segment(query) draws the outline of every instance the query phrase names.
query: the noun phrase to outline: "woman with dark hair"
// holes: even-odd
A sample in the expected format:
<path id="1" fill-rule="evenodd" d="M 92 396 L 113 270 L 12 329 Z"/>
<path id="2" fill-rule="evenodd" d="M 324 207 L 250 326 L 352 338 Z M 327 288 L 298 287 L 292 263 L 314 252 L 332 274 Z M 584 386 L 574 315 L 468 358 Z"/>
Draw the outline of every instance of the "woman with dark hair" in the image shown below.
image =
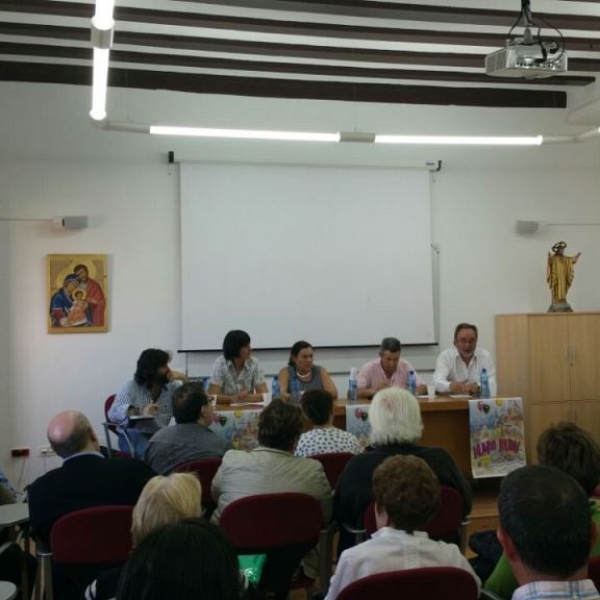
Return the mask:
<path id="1" fill-rule="evenodd" d="M 149 439 L 159 428 L 167 425 L 172 417 L 172 400 L 174 392 L 181 383 L 188 380 L 184 373 L 171 370 L 169 366 L 171 355 L 164 350 L 151 348 L 143 351 L 138 359 L 134 378 L 120 388 L 108 413 L 109 420 L 124 429 L 133 445 L 136 458 L 143 458 Z M 132 425 L 128 417 L 140 415 L 154 417 L 154 421 Z M 119 446 L 122 451 L 129 452 L 128 442 L 120 435 Z"/>
<path id="2" fill-rule="evenodd" d="M 223 355 L 216 360 L 212 367 L 210 382 L 208 394 L 217 396 L 217 402 L 223 404 L 230 404 L 235 402 L 262 401 L 262 394 L 267 393 L 268 389 L 264 376 L 257 360 L 251 356 L 250 336 L 243 330 L 232 330 L 227 333 L 223 342 Z"/>
<path id="3" fill-rule="evenodd" d="M 133 552 L 121 575 L 116 600 L 198 600 L 240 600 L 241 584 L 237 557 L 233 546 L 223 532 L 207 521 L 197 518 L 188 518 L 153 532 L 143 539 Z"/>
<path id="4" fill-rule="evenodd" d="M 291 392 L 291 382 L 294 380 L 298 382 L 298 392 L 301 394 L 306 391 L 311 390 L 325 390 L 330 393 L 334 400 L 338 397 L 338 391 L 327 370 L 323 367 L 317 366 L 313 364 L 313 348 L 310 343 L 303 341 L 298 341 L 291 348 L 288 366 L 280 370 L 279 375 L 280 386 L 283 399 L 289 399 Z"/>
<path id="5" fill-rule="evenodd" d="M 332 501 L 331 489 L 321 464 L 314 460 L 295 457 L 293 453 L 303 428 L 302 414 L 299 408 L 279 400 L 274 400 L 260 413 L 258 435 L 259 446 L 251 451 L 229 450 L 223 457 L 222 463 L 212 482 L 212 496 L 218 505 L 212 519 L 217 522 L 224 508 L 232 502 L 241 498 L 260 494 L 290 492 L 296 492 L 310 495 L 321 501 L 324 521 L 328 521 L 331 517 Z"/>
<path id="6" fill-rule="evenodd" d="M 312 425 L 312 429 L 302 434 L 296 448 L 296 456 L 308 457 L 321 454 L 330 453 L 349 452 L 358 455 L 362 450 L 357 439 L 354 435 L 333 426 L 333 396 L 325 390 L 309 390 L 302 395 L 301 406 L 305 416 Z"/>

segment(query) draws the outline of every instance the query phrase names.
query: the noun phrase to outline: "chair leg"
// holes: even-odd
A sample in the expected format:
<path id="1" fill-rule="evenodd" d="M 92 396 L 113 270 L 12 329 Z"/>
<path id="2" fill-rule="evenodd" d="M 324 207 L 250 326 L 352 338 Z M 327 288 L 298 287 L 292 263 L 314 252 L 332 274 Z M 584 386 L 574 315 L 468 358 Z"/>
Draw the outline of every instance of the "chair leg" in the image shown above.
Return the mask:
<path id="1" fill-rule="evenodd" d="M 114 456 L 114 452 L 112 446 L 110 435 L 109 427 L 107 423 L 102 423 L 104 430 L 105 434 L 105 438 L 108 456 L 109 458 L 113 458 Z"/>
<path id="2" fill-rule="evenodd" d="M 320 535 L 320 543 L 319 570 L 320 590 L 325 596 L 327 593 L 332 573 L 333 547 L 334 526 L 331 523 L 322 529 Z"/>
<path id="3" fill-rule="evenodd" d="M 37 555 L 38 561 L 36 579 L 34 589 L 34 596 L 35 600 L 53 600 L 52 562 L 52 553 L 38 549 Z"/>

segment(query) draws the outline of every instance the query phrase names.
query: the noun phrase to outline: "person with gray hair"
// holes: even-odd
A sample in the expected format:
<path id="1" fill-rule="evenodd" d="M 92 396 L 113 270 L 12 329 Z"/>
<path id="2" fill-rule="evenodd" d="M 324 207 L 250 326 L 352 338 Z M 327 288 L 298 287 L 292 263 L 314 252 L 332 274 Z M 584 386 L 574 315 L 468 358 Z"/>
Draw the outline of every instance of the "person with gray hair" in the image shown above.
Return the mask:
<path id="1" fill-rule="evenodd" d="M 372 398 L 380 390 L 394 386 L 407 389 L 409 372 L 414 371 L 416 379 L 417 394 L 427 394 L 427 385 L 409 362 L 401 358 L 401 342 L 397 338 L 387 337 L 382 340 L 379 353 L 379 358 L 371 361 L 362 366 L 358 374 L 358 396 L 362 399 Z"/>
<path id="2" fill-rule="evenodd" d="M 445 449 L 418 445 L 424 428 L 419 405 L 415 397 L 409 392 L 400 388 L 389 388 L 377 392 L 371 404 L 369 412 L 369 420 L 371 424 L 370 445 L 365 452 L 352 458 L 348 463 L 335 491 L 334 504 L 334 516 L 338 521 L 358 528 L 362 527 L 364 511 L 372 500 L 372 482 L 373 474 L 378 465 L 391 455 L 412 455 L 423 459 L 437 476 L 441 484 L 456 489 L 461 495 L 463 502 L 463 514 L 468 515 L 471 509 L 472 497 L 471 488 L 451 456 Z M 351 537 L 342 530 L 338 550 L 340 551 L 353 544 Z"/>
<path id="3" fill-rule="evenodd" d="M 51 529 L 56 520 L 69 513 L 80 509 L 104 505 L 134 505 L 147 481 L 156 474 L 151 468 L 139 460 L 105 459 L 101 453 L 98 438 L 87 417 L 78 411 L 65 411 L 55 416 L 48 425 L 47 436 L 50 444 L 58 456 L 64 459 L 63 465 L 59 468 L 49 471 L 37 479 L 28 487 L 30 522 L 34 535 L 38 541 L 48 544 Z"/>

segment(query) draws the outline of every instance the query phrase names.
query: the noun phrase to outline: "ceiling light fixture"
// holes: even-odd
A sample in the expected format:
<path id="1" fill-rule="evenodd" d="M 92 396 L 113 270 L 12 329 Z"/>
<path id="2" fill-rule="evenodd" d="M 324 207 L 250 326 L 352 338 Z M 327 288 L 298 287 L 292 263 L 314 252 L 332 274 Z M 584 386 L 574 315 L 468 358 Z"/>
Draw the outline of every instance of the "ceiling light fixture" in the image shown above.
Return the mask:
<path id="1" fill-rule="evenodd" d="M 91 41 L 93 48 L 93 81 L 91 118 L 96 121 L 103 121 L 106 117 L 106 102 L 109 60 L 110 49 L 113 41 L 114 23 L 113 16 L 114 0 L 97 0 L 95 14 L 91 21 Z"/>
<path id="2" fill-rule="evenodd" d="M 375 143 L 413 145 L 435 145 L 478 146 L 538 146 L 542 144 L 544 139 L 542 135 L 527 137 L 512 137 L 506 136 L 502 137 L 486 136 L 447 136 L 393 135 L 375 135 Z"/>
<path id="3" fill-rule="evenodd" d="M 328 142 L 340 142 L 340 133 L 322 133 L 279 131 L 223 129 L 211 128 L 177 127 L 150 125 L 150 133 L 156 135 L 229 138 L 244 139 L 271 140 L 305 141 Z"/>

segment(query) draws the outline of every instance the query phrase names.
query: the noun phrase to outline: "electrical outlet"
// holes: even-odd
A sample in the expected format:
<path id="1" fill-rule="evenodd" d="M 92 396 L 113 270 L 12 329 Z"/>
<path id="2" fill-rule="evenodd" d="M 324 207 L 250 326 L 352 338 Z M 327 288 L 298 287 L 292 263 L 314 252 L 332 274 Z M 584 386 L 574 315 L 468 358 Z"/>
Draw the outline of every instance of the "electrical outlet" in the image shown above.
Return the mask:
<path id="1" fill-rule="evenodd" d="M 40 446 L 39 449 L 39 455 L 45 457 L 51 456 L 55 456 L 56 454 L 54 450 L 53 450 L 51 446 Z"/>
<path id="2" fill-rule="evenodd" d="M 11 450 L 11 457 L 28 457 L 30 454 L 30 449 L 28 448 L 14 448 L 12 449 Z"/>

